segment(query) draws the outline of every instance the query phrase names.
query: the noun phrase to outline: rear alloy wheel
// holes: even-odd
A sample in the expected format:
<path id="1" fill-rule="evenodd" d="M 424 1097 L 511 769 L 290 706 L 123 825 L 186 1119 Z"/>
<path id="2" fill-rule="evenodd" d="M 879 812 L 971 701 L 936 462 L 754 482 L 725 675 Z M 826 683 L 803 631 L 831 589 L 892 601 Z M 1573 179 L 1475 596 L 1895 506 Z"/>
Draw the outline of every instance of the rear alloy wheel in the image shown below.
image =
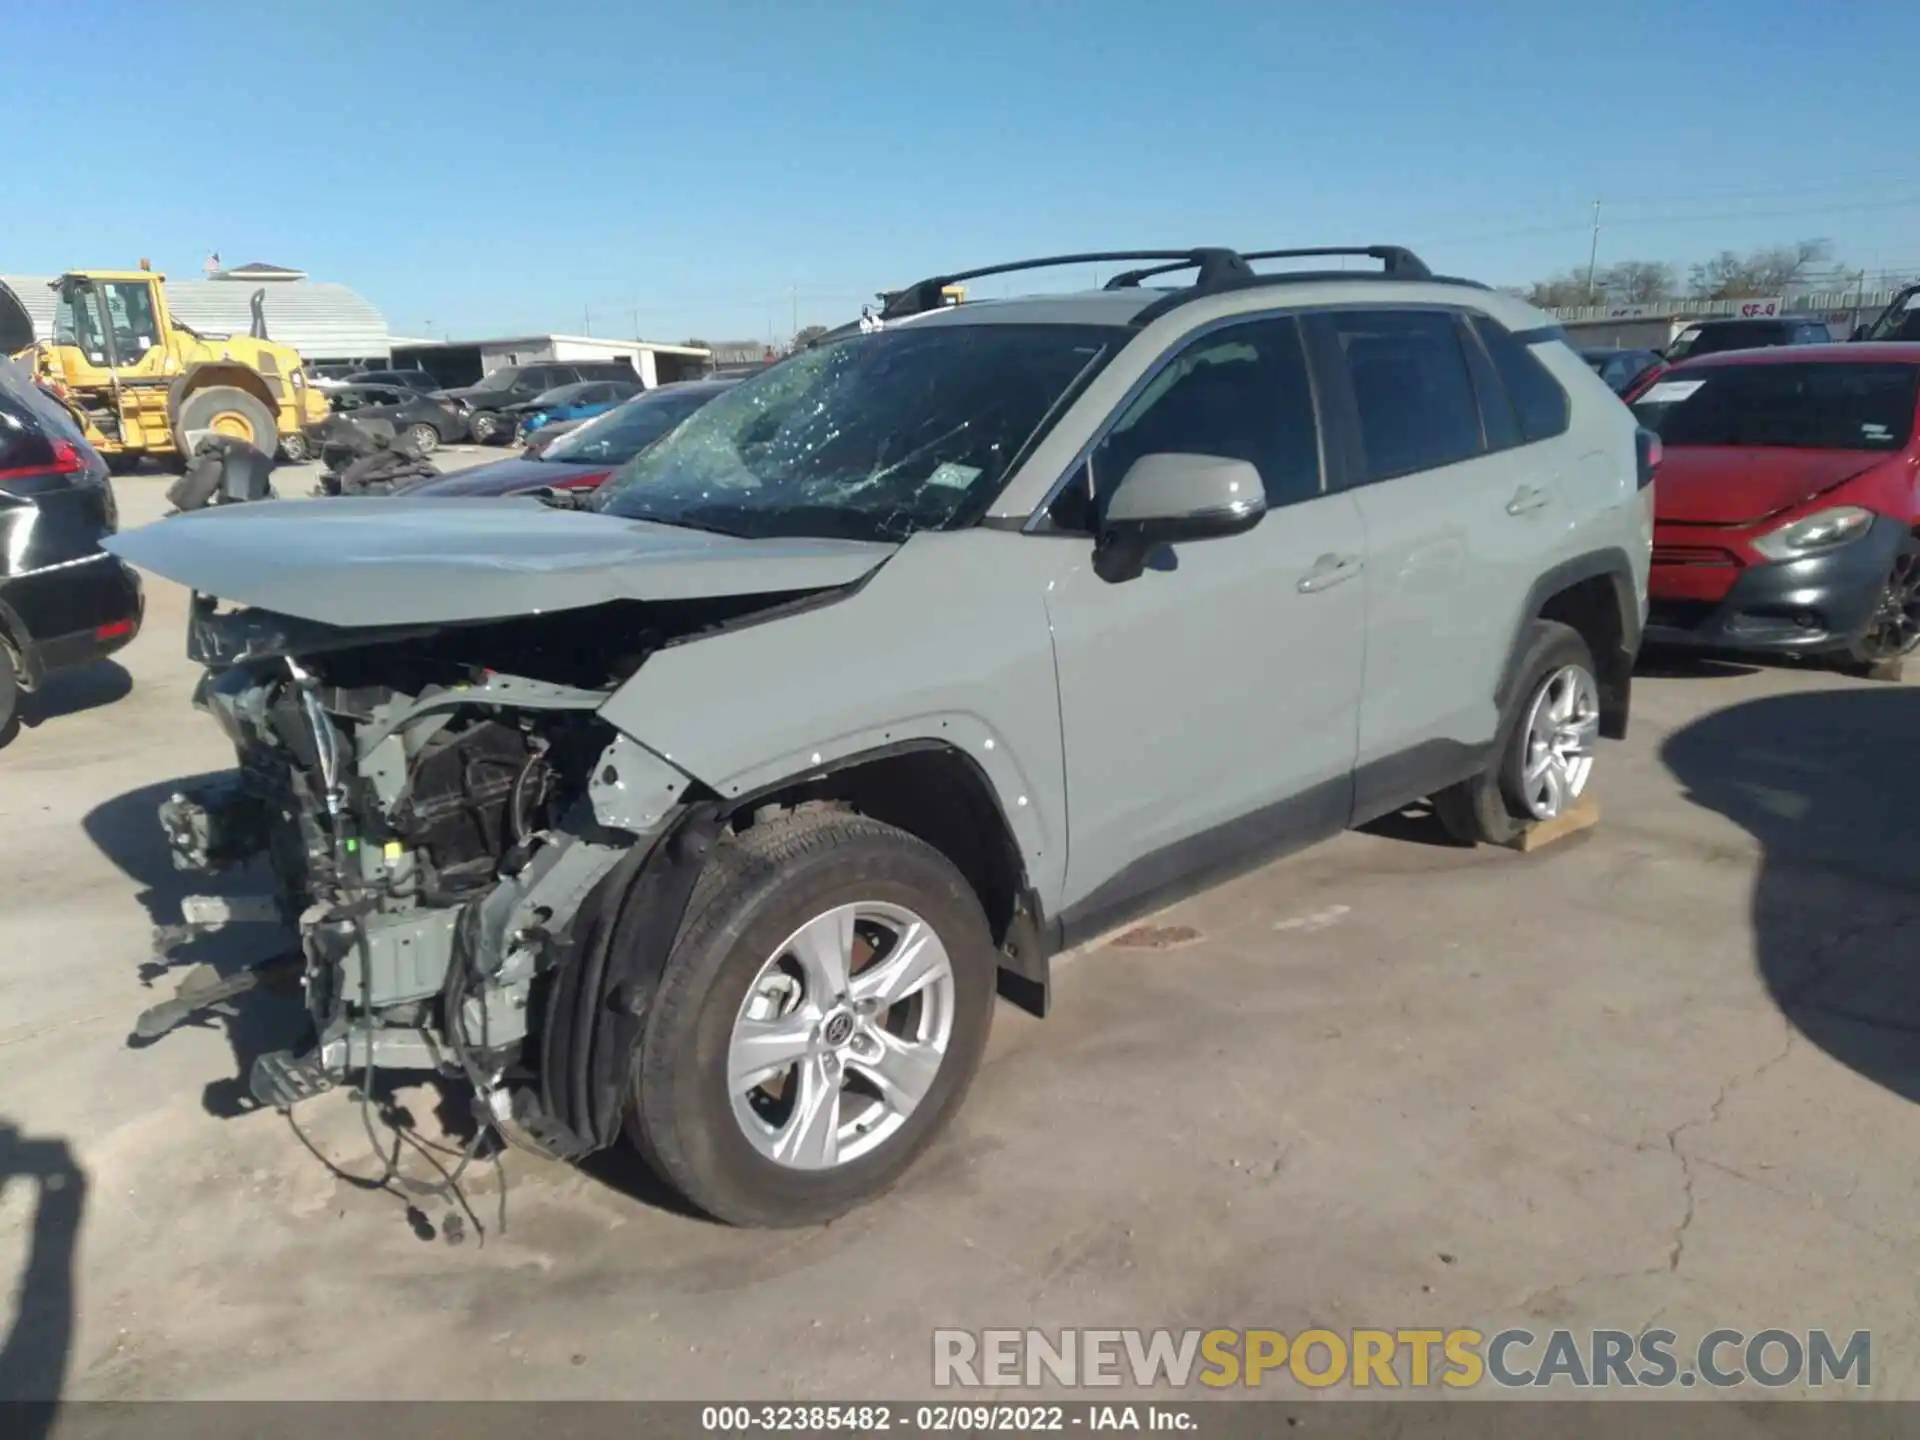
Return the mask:
<path id="1" fill-rule="evenodd" d="M 303 432 L 295 431 L 281 437 L 280 446 L 281 455 L 286 462 L 294 464 L 303 463 L 312 458 L 313 452 L 311 441 Z"/>
<path id="2" fill-rule="evenodd" d="M 1432 796 L 1435 813 L 1450 836 L 1461 843 L 1509 843 L 1530 825 L 1564 816 L 1585 795 L 1593 772 L 1600 725 L 1599 692 L 1590 650 L 1580 633 L 1561 623 L 1541 620 L 1531 625 L 1508 710 L 1503 716 L 1492 761 L 1484 772 Z"/>
<path id="3" fill-rule="evenodd" d="M 1848 658 L 1871 678 L 1893 680 L 1901 678 L 1904 660 L 1920 646 L 1920 544 L 1910 540 L 1896 557 L 1867 631 L 1851 645 Z"/>
<path id="4" fill-rule="evenodd" d="M 410 445 L 423 456 L 431 454 L 438 449 L 440 442 L 439 434 L 432 424 L 422 422 L 408 426 L 407 435 Z"/>
<path id="5" fill-rule="evenodd" d="M 909 834 L 859 815 L 822 809 L 760 823 L 715 849 L 652 1002 L 642 1043 L 629 1130 L 647 1161 L 692 1203 L 727 1223 L 771 1228 L 822 1223 L 882 1193 L 902 1175 L 958 1108 L 985 1049 L 998 961 L 986 919 L 971 888 L 943 855 Z"/>
<path id="6" fill-rule="evenodd" d="M 501 426 L 499 417 L 492 412 L 482 411 L 475 411 L 468 416 L 469 429 L 474 443 L 483 445 L 493 443 L 499 433 Z"/>

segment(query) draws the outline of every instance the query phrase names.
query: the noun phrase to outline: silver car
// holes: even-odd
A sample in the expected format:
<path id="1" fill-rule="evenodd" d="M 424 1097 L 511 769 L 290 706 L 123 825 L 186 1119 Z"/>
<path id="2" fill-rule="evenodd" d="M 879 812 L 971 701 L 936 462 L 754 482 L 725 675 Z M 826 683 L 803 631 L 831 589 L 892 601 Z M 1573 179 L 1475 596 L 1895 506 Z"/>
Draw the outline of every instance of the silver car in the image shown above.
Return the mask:
<path id="1" fill-rule="evenodd" d="M 162 816 L 180 865 L 215 869 L 265 851 L 278 882 L 270 907 L 295 943 L 314 1031 L 310 1047 L 261 1061 L 254 1092 L 275 1106 L 377 1071 L 434 1071 L 471 1082 L 502 1135 L 550 1156 L 579 1157 L 627 1138 L 689 1200 L 727 1222 L 770 1226 L 818 1223 L 876 1195 L 901 1175 L 963 1102 L 999 995 L 1045 1014 L 1051 956 L 1229 874 L 1428 797 L 1461 841 L 1504 840 L 1568 810 L 1589 786 L 1600 738 L 1622 736 L 1645 609 L 1657 446 L 1539 310 L 1383 246 L 1363 252 L 1144 252 L 1017 263 L 928 280 L 722 395 L 624 467 L 597 498 L 244 505 L 165 521 L 109 542 L 118 555 L 197 591 L 188 649 L 207 669 L 197 700 L 234 740 L 240 766 L 222 785 L 173 797 Z M 947 284 L 1063 262 L 1135 265 L 1098 292 L 950 305 Z M 1370 254 L 1381 270 L 1256 273 L 1251 261 L 1337 253 Z"/>

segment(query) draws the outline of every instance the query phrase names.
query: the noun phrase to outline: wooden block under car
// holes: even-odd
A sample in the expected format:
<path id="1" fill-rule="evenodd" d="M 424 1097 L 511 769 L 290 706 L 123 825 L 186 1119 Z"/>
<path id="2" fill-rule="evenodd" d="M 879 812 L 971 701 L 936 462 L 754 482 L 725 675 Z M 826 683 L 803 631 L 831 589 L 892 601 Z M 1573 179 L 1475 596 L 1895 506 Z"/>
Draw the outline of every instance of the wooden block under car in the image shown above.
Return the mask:
<path id="1" fill-rule="evenodd" d="M 1520 831 L 1513 839 L 1505 843 L 1506 847 L 1522 853 L 1531 853 L 1596 825 L 1601 817 L 1597 799 L 1589 795 L 1583 797 L 1570 809 L 1552 820 L 1537 822 Z"/>

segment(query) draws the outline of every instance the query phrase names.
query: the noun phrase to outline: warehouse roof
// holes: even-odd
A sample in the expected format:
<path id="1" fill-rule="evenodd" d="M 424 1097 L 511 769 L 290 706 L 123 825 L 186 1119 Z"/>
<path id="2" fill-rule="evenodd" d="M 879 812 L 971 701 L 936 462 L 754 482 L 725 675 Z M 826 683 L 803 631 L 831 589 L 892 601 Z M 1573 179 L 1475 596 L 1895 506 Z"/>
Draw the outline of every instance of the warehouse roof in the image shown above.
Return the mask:
<path id="1" fill-rule="evenodd" d="M 257 288 L 264 291 L 263 308 L 269 336 L 275 341 L 293 346 L 306 360 L 321 361 L 384 357 L 391 345 L 386 320 L 372 304 L 344 285 L 302 280 L 274 282 L 257 287 L 226 280 L 167 280 L 167 302 L 178 321 L 206 335 L 247 335 L 252 323 L 250 301 Z M 55 311 L 54 276 L 8 275 L 0 276 L 18 295 L 40 339 L 51 338 Z"/>

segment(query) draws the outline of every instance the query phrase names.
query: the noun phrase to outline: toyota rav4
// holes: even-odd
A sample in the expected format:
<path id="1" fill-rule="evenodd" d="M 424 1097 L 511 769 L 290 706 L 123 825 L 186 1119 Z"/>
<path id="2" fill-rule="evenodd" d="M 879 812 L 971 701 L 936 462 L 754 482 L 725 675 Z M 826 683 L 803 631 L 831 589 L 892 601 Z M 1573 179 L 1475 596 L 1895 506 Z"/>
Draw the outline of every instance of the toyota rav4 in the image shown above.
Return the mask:
<path id="1" fill-rule="evenodd" d="M 492 1127 L 545 1155 L 577 1157 L 627 1138 L 666 1180 L 715 1217 L 752 1226 L 817 1223 L 896 1180 L 956 1111 L 981 1058 L 996 994 L 1045 1014 L 1051 956 L 1231 873 L 1427 797 L 1459 839 L 1503 841 L 1572 807 L 1590 783 L 1598 738 L 1622 736 L 1646 602 L 1656 445 L 1541 311 L 1468 281 L 1437 277 L 1404 248 L 1174 251 L 1056 257 L 931 278 L 718 397 L 616 473 L 601 496 L 240 506 L 164 521 L 111 542 L 118 555 L 194 590 L 188 650 L 206 668 L 197 699 L 234 741 L 240 766 L 224 783 L 171 798 L 161 818 L 183 868 L 269 857 L 314 1028 L 310 1048 L 262 1059 L 252 1085 L 272 1105 L 383 1071 L 434 1071 L 470 1082 Z M 946 285 L 1046 265 L 1131 264 L 1098 292 L 947 305 Z M 1362 253 L 1381 269 L 1256 273 L 1254 261 Z"/>

